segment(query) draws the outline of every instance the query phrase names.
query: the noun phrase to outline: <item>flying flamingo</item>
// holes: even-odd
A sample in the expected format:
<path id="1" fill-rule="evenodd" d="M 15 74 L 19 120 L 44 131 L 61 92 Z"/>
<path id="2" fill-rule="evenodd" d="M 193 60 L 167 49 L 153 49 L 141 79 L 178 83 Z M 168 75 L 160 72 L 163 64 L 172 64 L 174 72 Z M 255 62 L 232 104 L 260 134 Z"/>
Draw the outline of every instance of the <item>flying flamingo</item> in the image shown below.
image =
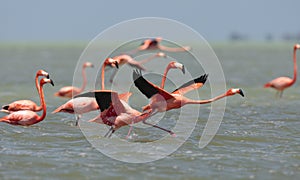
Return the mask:
<path id="1" fill-rule="evenodd" d="M 244 96 L 242 89 L 230 89 L 225 93 L 214 98 L 206 100 L 194 100 L 184 97 L 183 95 L 188 92 L 199 88 L 203 86 L 207 79 L 208 75 L 206 74 L 203 75 L 182 85 L 171 93 L 170 93 L 159 87 L 155 85 L 143 78 L 141 71 L 137 70 L 133 72 L 133 77 L 135 86 L 148 98 L 150 98 L 150 103 L 143 107 L 143 114 L 151 114 L 147 117 L 154 115 L 158 112 L 163 112 L 179 108 L 187 104 L 203 104 L 210 103 L 225 97 L 230 96 L 237 94 Z M 148 124 L 145 118 L 142 123 Z"/>
<path id="2" fill-rule="evenodd" d="M 82 71 L 83 83 L 81 88 L 76 87 L 72 86 L 68 86 L 62 87 L 59 91 L 54 94 L 55 96 L 67 98 L 73 98 L 71 97 L 81 93 L 85 88 L 87 82 L 85 70 L 86 67 L 94 67 L 92 63 L 88 62 L 85 62 L 82 67 Z"/>
<path id="3" fill-rule="evenodd" d="M 293 79 L 292 79 L 288 77 L 279 77 L 271 81 L 264 85 L 265 88 L 271 87 L 277 90 L 277 95 L 279 92 L 279 96 L 282 97 L 283 91 L 287 88 L 291 86 L 296 82 L 297 76 L 297 64 L 296 59 L 297 61 L 296 54 L 297 49 L 300 49 L 300 45 L 299 44 L 295 44 L 294 47 L 293 57 L 294 65 L 294 75 Z"/>
<path id="4" fill-rule="evenodd" d="M 37 112 L 42 110 L 42 105 L 39 106 L 34 102 L 30 100 L 17 100 L 19 101 L 15 101 L 7 105 L 2 106 L 1 112 L 9 113 L 21 110 L 29 110 Z M 36 88 L 39 94 L 40 89 L 39 80 L 39 76 L 43 76 L 49 78 L 49 73 L 43 70 L 39 70 L 36 72 L 35 81 Z M 40 102 L 41 104 L 41 100 L 40 98 Z"/>
<path id="5" fill-rule="evenodd" d="M 40 95 L 43 112 L 41 116 L 39 116 L 36 112 L 28 110 L 22 110 L 14 112 L 8 115 L 1 118 L 0 117 L 0 122 L 4 122 L 9 124 L 14 125 L 29 126 L 38 123 L 44 119 L 46 115 L 46 105 L 44 97 L 43 89 L 43 85 L 47 83 L 51 83 L 54 87 L 54 84 L 52 80 L 51 79 L 43 78 L 40 81 L 40 88 L 39 95 Z"/>
<path id="6" fill-rule="evenodd" d="M 99 107 L 95 99 L 95 98 L 84 97 L 80 97 L 74 96 L 73 98 L 68 101 L 64 104 L 59 107 L 52 112 L 53 114 L 61 112 L 73 114 L 77 113 L 75 125 L 77 126 L 78 125 L 78 121 L 80 118 L 82 114 L 99 109 Z M 103 86 L 102 88 L 104 89 L 104 76 L 105 66 L 113 64 L 115 68 L 116 66 L 118 69 L 118 63 L 116 60 L 110 59 L 106 59 L 108 60 L 105 60 L 102 66 L 102 73 L 101 78 Z M 125 93 L 121 95 L 120 95 L 123 99 L 128 101 L 128 99 L 131 94 L 132 93 Z"/>
<path id="7" fill-rule="evenodd" d="M 91 97 L 96 98 L 96 100 L 100 108 L 101 114 L 88 121 L 90 122 L 94 122 L 102 124 L 105 124 L 111 127 L 104 137 L 111 137 L 112 134 L 118 129 L 124 126 L 142 121 L 147 118 L 148 118 L 149 114 L 144 114 L 132 108 L 123 100 L 119 98 L 120 96 L 117 92 L 109 90 L 98 90 L 94 91 L 81 94 L 80 96 L 87 97 Z M 153 126 L 161 129 L 173 134 L 173 132 L 157 126 L 155 125 L 151 125 Z"/>
<path id="8" fill-rule="evenodd" d="M 134 54 L 138 52 L 138 51 L 149 50 L 158 50 L 172 52 L 182 52 L 189 51 L 191 48 L 189 46 L 181 47 L 167 47 L 160 44 L 162 40 L 162 38 L 160 37 L 156 37 L 158 38 L 148 39 L 144 40 L 140 46 L 136 49 L 128 53 L 130 54 Z"/>
<path id="9" fill-rule="evenodd" d="M 121 66 L 125 64 L 127 64 L 131 66 L 141 70 L 146 71 L 146 68 L 142 65 L 156 58 L 160 57 L 167 58 L 166 54 L 162 52 L 159 52 L 143 60 L 139 61 L 134 60 L 130 55 L 125 54 L 113 57 L 114 58 L 109 58 L 107 59 L 112 59 L 117 61 L 119 66 Z M 115 76 L 117 72 L 117 68 L 116 70 L 115 68 L 111 76 L 109 81 L 112 83 Z M 110 64 L 111 67 L 113 67 L 116 65 L 114 64 Z"/>
<path id="10" fill-rule="evenodd" d="M 124 95 L 122 93 L 117 96 L 117 93 L 112 91 L 107 90 L 97 91 L 77 95 L 85 98 L 90 97 L 96 97 L 97 102 L 102 109 L 100 108 L 102 112 L 100 116 L 95 117 L 94 119 L 90 120 L 90 122 L 96 122 L 102 124 L 106 124 L 112 127 L 106 135 L 107 137 L 110 132 L 112 134 L 118 129 L 123 126 L 130 125 L 141 121 L 147 118 L 147 115 L 143 117 L 142 113 L 132 108 L 127 104 L 129 96 L 126 95 L 127 99 L 123 98 Z M 162 84 L 161 85 L 163 89 L 165 81 L 167 74 L 170 69 L 180 69 L 185 74 L 185 69 L 183 64 L 173 61 L 168 64 L 165 70 L 162 80 Z M 170 134 L 174 134 L 173 132 L 152 124 L 147 124 L 157 128 L 161 129 L 170 133 Z M 117 97 L 115 104 L 111 102 L 113 98 L 111 97 Z M 109 113 L 104 110 L 110 108 L 110 111 L 114 111 L 115 113 Z M 117 110 L 112 110 L 117 107 Z M 108 118 L 110 120 L 108 123 Z M 132 129 L 131 127 L 129 133 Z M 115 112 L 121 111 L 118 113 Z"/>

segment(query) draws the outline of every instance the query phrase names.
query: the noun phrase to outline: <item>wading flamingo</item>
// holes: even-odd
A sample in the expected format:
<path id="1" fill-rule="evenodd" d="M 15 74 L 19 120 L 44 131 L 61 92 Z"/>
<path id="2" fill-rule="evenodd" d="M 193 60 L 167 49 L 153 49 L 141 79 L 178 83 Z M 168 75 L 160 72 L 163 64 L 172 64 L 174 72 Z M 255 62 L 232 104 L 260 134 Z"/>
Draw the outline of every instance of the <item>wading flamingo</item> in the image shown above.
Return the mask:
<path id="1" fill-rule="evenodd" d="M 46 115 L 46 105 L 44 97 L 43 89 L 43 85 L 47 83 L 51 83 L 54 87 L 54 84 L 52 80 L 51 79 L 43 78 L 40 81 L 40 89 L 39 93 L 41 100 L 43 112 L 41 116 L 39 116 L 36 112 L 28 110 L 22 110 L 14 112 L 8 115 L 1 118 L 0 117 L 0 122 L 4 122 L 9 124 L 14 125 L 29 126 L 38 123 L 44 119 Z"/>
<path id="2" fill-rule="evenodd" d="M 171 61 L 166 68 L 163 75 L 161 85 L 160 87 L 163 89 L 164 89 L 165 81 L 167 76 L 167 72 L 168 73 L 170 69 L 177 69 L 175 68 L 181 69 L 182 73 L 185 74 L 185 68 L 183 64 L 173 61 Z"/>
<path id="3" fill-rule="evenodd" d="M 184 97 L 183 95 L 188 92 L 199 88 L 203 86 L 207 79 L 208 75 L 206 74 L 203 75 L 182 85 L 171 93 L 168 92 L 143 78 L 141 71 L 135 70 L 137 71 L 133 71 L 133 77 L 135 86 L 150 100 L 149 104 L 143 107 L 143 114 L 151 114 L 147 117 L 154 115 L 158 112 L 163 112 L 179 108 L 187 104 L 203 104 L 210 103 L 225 97 L 230 96 L 237 94 L 244 96 L 242 89 L 230 89 L 225 93 L 214 98 L 206 100 L 194 100 Z M 148 124 L 145 119 L 142 123 Z"/>
<path id="4" fill-rule="evenodd" d="M 34 102 L 30 100 L 21 100 L 15 101 L 9 104 L 2 106 L 2 107 L 1 111 L 6 113 L 10 113 L 21 110 L 28 110 L 37 112 L 42 110 L 41 99 L 40 100 L 40 106 L 39 106 Z M 43 76 L 49 79 L 49 73 L 43 70 L 38 70 L 36 73 L 35 79 L 35 83 L 38 94 L 40 90 L 39 79 L 37 79 L 41 76 Z"/>
<path id="5" fill-rule="evenodd" d="M 279 96 L 282 97 L 283 91 L 287 88 L 291 86 L 296 82 L 297 76 L 297 62 L 296 53 L 297 49 L 300 49 L 300 45 L 299 44 L 295 44 L 294 47 L 293 55 L 294 71 L 294 75 L 293 79 L 292 79 L 288 77 L 279 77 L 265 84 L 264 87 L 266 88 L 270 87 L 276 89 L 277 91 L 276 96 L 279 92 Z"/>
<path id="6" fill-rule="evenodd" d="M 126 54 L 121 55 L 113 57 L 114 58 L 109 58 L 107 59 L 112 59 L 117 61 L 119 66 L 126 64 L 130 65 L 130 66 L 141 70 L 146 71 L 146 68 L 142 65 L 156 58 L 160 57 L 167 58 L 166 54 L 162 52 L 159 52 L 143 60 L 139 61 L 134 60 L 132 57 Z M 115 76 L 117 72 L 117 68 L 116 70 L 115 68 L 109 80 L 110 82 L 111 83 L 112 83 Z M 116 65 L 114 64 L 110 64 L 111 67 L 113 67 Z"/>
<path id="7" fill-rule="evenodd" d="M 97 110 L 99 107 L 95 99 L 95 98 L 84 97 L 80 97 L 74 96 L 73 98 L 68 101 L 64 104 L 59 107 L 52 112 L 53 114 L 61 112 L 73 114 L 77 113 L 75 125 L 77 126 L 78 125 L 78 121 L 80 118 L 82 114 Z M 116 60 L 110 59 L 106 59 L 102 66 L 102 73 L 101 78 L 103 86 L 102 88 L 106 88 L 104 86 L 104 75 L 105 67 L 112 64 L 115 66 L 114 67 L 118 68 L 118 63 Z M 132 93 L 125 93 L 121 95 L 121 98 L 128 101 L 128 99 L 131 94 Z"/>
<path id="8" fill-rule="evenodd" d="M 54 94 L 55 96 L 67 98 L 72 98 L 72 96 L 74 96 L 78 94 L 79 94 L 84 91 L 85 87 L 87 82 L 86 75 L 85 71 L 86 67 L 94 67 L 92 63 L 88 62 L 85 62 L 82 67 L 82 71 L 83 83 L 81 88 L 76 87 L 72 86 L 68 86 L 62 87 L 59 91 Z"/>
<path id="9" fill-rule="evenodd" d="M 132 108 L 123 100 L 119 98 L 120 96 L 117 92 L 109 90 L 98 90 L 94 91 L 81 94 L 80 96 L 85 97 L 89 97 L 96 98 L 96 100 L 99 106 L 101 111 L 100 115 L 99 115 L 88 121 L 90 122 L 94 122 L 102 124 L 105 124 L 111 127 L 108 132 L 103 136 L 106 137 L 111 137 L 111 136 L 115 131 L 123 126 L 125 126 L 140 122 L 147 118 L 151 114 L 144 114 Z M 155 125 L 150 125 L 159 128 L 172 134 L 174 134 L 174 133 L 170 131 Z"/>
<path id="10" fill-rule="evenodd" d="M 136 49 L 129 52 L 129 54 L 134 54 L 140 51 L 147 50 L 159 50 L 171 52 L 183 52 L 191 50 L 192 49 L 188 46 L 182 47 L 167 47 L 160 44 L 162 40 L 162 38 L 160 37 L 156 37 L 158 38 L 148 39 L 144 40 L 140 46 Z"/>

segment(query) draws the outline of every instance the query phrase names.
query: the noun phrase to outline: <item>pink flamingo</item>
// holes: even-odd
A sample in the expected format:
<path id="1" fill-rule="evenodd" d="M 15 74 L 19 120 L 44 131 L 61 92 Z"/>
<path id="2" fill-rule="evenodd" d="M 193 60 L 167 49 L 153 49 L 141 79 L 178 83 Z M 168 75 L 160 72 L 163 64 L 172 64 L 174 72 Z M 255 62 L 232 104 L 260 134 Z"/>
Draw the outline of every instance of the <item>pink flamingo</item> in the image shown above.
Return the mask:
<path id="1" fill-rule="evenodd" d="M 40 95 L 43 112 L 41 116 L 39 116 L 36 112 L 28 110 L 22 110 L 14 112 L 8 115 L 1 118 L 0 121 L 0 122 L 4 122 L 9 124 L 14 125 L 29 126 L 40 122 L 45 118 L 46 114 L 46 104 L 44 98 L 43 85 L 47 83 L 51 83 L 54 87 L 54 84 L 52 80 L 51 79 L 43 78 L 40 81 L 40 88 L 39 95 Z"/>
<path id="2" fill-rule="evenodd" d="M 81 88 L 76 87 L 72 86 L 68 86 L 62 87 L 59 91 L 54 94 L 55 96 L 67 98 L 73 98 L 71 97 L 81 93 L 85 88 L 87 82 L 85 70 L 86 67 L 94 67 L 92 63 L 88 62 L 85 62 L 82 67 L 82 71 L 83 83 Z"/>
<path id="3" fill-rule="evenodd" d="M 1 111 L 7 113 L 9 113 L 21 110 L 28 110 L 37 112 L 42 110 L 42 105 L 39 106 L 34 102 L 30 100 L 19 100 L 3 106 L 2 107 Z M 39 94 L 40 89 L 39 80 L 38 82 L 40 76 L 43 76 L 49 78 L 49 73 L 43 70 L 39 70 L 36 72 L 35 81 L 36 88 Z M 40 104 L 42 100 L 40 98 Z"/>
<path id="4" fill-rule="evenodd" d="M 97 110 L 99 107 L 95 99 L 95 98 L 84 97 L 80 97 L 80 94 L 78 94 L 64 104 L 59 107 L 52 112 L 53 114 L 61 112 L 73 114 L 77 113 L 75 125 L 77 126 L 78 125 L 78 121 L 80 118 L 82 114 Z M 115 68 L 116 66 L 118 69 L 118 63 L 116 60 L 110 59 L 106 59 L 102 66 L 102 73 L 101 78 L 103 87 L 101 88 L 105 88 L 104 85 L 104 78 L 105 66 L 113 64 Z M 128 99 L 131 94 L 126 93 L 125 95 L 125 93 L 121 95 L 121 98 L 124 98 L 124 100 L 128 100 Z"/>
<path id="5" fill-rule="evenodd" d="M 148 117 L 153 115 L 159 112 L 163 112 L 168 111 L 174 109 L 180 108 L 185 105 L 190 104 L 205 104 L 210 103 L 225 97 L 230 96 L 237 94 L 244 96 L 242 89 L 230 89 L 225 93 L 216 97 L 206 100 L 192 100 L 183 96 L 186 92 L 197 89 L 203 86 L 207 79 L 208 75 L 206 74 L 203 75 L 182 85 L 171 93 L 168 92 L 143 78 L 142 74 L 136 70 L 133 73 L 133 77 L 135 86 L 148 98 L 150 98 L 150 103 L 143 107 L 143 115 L 148 113 Z M 148 124 L 145 118 L 142 123 Z"/>
<path id="6" fill-rule="evenodd" d="M 140 46 L 136 49 L 128 53 L 133 54 L 134 54 L 138 52 L 138 51 L 149 50 L 158 50 L 172 52 L 180 52 L 189 51 L 191 48 L 189 46 L 174 48 L 176 47 L 167 47 L 160 44 L 162 40 L 162 38 L 160 37 L 156 37 L 158 38 L 148 39 L 144 40 Z"/>
<path id="7" fill-rule="evenodd" d="M 124 126 L 126 126 L 130 124 L 137 123 L 148 117 L 148 114 L 145 114 L 145 115 L 138 111 L 132 108 L 123 100 L 118 97 L 120 97 L 117 92 L 109 90 L 96 90 L 96 91 L 85 93 L 80 96 L 89 97 L 95 97 L 101 111 L 100 115 L 99 115 L 88 121 L 90 122 L 94 122 L 102 124 L 105 124 L 111 127 L 104 137 L 109 137 L 118 129 Z M 172 133 L 172 132 L 162 128 L 164 130 L 170 132 L 168 133 Z"/>
<path id="8" fill-rule="evenodd" d="M 96 122 L 102 124 L 106 124 L 112 127 L 105 136 L 111 136 L 115 131 L 121 127 L 126 125 L 131 124 L 137 123 L 147 118 L 148 114 L 145 116 L 142 115 L 142 113 L 132 108 L 127 104 L 129 96 L 127 96 L 127 99 L 122 98 L 122 94 L 117 94 L 116 92 L 107 90 L 100 91 L 95 91 L 79 95 L 85 97 L 96 97 L 96 100 L 100 107 L 102 107 L 101 114 L 90 121 L 91 122 Z M 180 69 L 184 73 L 186 72 L 183 64 L 173 61 L 168 64 L 165 70 L 162 80 L 161 86 L 164 87 L 166 76 L 170 69 Z M 147 124 L 168 132 L 171 134 L 175 134 L 173 132 L 165 129 L 156 125 L 151 124 Z M 128 137 L 132 129 L 132 125 L 127 136 Z"/>
<path id="9" fill-rule="evenodd" d="M 114 58 L 107 58 L 110 59 L 112 62 L 112 60 L 116 60 L 117 61 L 119 66 L 121 66 L 125 64 L 127 64 L 131 66 L 141 70 L 146 71 L 146 68 L 142 65 L 156 58 L 160 57 L 167 58 L 166 54 L 161 52 L 159 52 L 143 60 L 139 61 L 134 60 L 132 57 L 126 54 L 121 55 L 113 57 Z M 112 83 L 115 76 L 117 72 L 117 69 L 115 69 L 112 74 L 109 80 Z M 116 65 L 114 64 L 110 64 L 111 67 L 113 67 Z"/>
<path id="10" fill-rule="evenodd" d="M 265 84 L 264 87 L 266 88 L 270 87 L 276 89 L 277 91 L 276 95 L 277 94 L 279 93 L 280 97 L 282 97 L 283 91 L 287 88 L 291 86 L 296 82 L 297 76 L 297 64 L 296 59 L 297 61 L 296 54 L 297 49 L 300 49 L 300 45 L 299 44 L 295 44 L 294 47 L 293 57 L 294 65 L 294 75 L 293 79 L 292 79 L 288 77 L 279 77 Z"/>

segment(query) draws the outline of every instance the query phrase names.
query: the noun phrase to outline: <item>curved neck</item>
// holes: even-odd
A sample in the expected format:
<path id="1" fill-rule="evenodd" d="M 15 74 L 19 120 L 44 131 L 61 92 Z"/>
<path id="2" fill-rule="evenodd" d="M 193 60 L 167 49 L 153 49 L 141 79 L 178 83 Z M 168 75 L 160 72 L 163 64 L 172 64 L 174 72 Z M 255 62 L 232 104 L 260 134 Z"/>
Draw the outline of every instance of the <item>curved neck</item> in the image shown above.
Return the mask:
<path id="1" fill-rule="evenodd" d="M 102 66 L 101 77 L 101 83 L 102 81 L 101 88 L 103 90 L 105 90 L 105 81 L 104 76 L 106 64 L 104 62 Z"/>
<path id="2" fill-rule="evenodd" d="M 186 103 L 189 104 L 205 104 L 213 102 L 223 98 L 227 96 L 227 93 L 220 95 L 210 99 L 206 100 L 191 100 L 188 102 Z"/>
<path id="3" fill-rule="evenodd" d="M 86 86 L 87 82 L 85 70 L 85 67 L 82 67 L 82 73 L 83 81 L 82 88 L 81 86 L 80 92 L 83 92 Z"/>
<path id="4" fill-rule="evenodd" d="M 164 88 L 166 78 L 167 74 L 170 69 L 170 63 L 165 70 L 163 75 L 161 84 L 161 88 Z"/>
<path id="5" fill-rule="evenodd" d="M 39 74 L 38 76 L 37 74 L 35 78 L 35 82 L 36 88 L 38 93 L 40 93 L 40 85 L 38 81 Z M 40 111 L 42 108 L 42 101 L 40 97 L 40 105 L 37 107 L 36 108 L 37 111 Z"/>
<path id="6" fill-rule="evenodd" d="M 293 54 L 294 69 L 294 74 L 293 79 L 291 83 L 292 84 L 294 84 L 296 82 L 297 76 L 297 62 L 296 53 L 297 49 L 295 47 Z"/>
<path id="7" fill-rule="evenodd" d="M 41 121 L 45 118 L 46 114 L 46 104 L 44 98 L 43 85 L 40 85 L 40 92 L 39 93 L 41 101 L 41 104 L 43 111 L 42 115 L 38 117 L 40 118 L 37 119 L 39 123 Z"/>

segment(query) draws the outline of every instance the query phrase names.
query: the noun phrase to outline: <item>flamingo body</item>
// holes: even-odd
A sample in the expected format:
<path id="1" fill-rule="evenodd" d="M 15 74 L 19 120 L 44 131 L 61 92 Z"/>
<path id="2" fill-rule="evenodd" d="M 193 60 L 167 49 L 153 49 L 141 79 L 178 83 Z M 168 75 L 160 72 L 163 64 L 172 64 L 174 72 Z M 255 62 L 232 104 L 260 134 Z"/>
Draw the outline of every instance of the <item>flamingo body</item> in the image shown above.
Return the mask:
<path id="1" fill-rule="evenodd" d="M 43 85 L 47 83 L 51 83 L 54 87 L 53 81 L 50 79 L 44 78 L 40 80 L 40 87 L 39 94 L 41 99 L 43 112 L 41 116 L 40 116 L 35 112 L 28 110 L 22 110 L 14 112 L 8 115 L 1 118 L 0 117 L 0 122 L 4 122 L 9 124 L 14 125 L 29 126 L 37 123 L 43 120 L 46 116 L 46 104 L 44 99 L 43 86 Z"/>
<path id="2" fill-rule="evenodd" d="M 10 113 L 21 110 L 29 110 L 37 112 L 42 110 L 42 106 L 37 105 L 36 103 L 30 100 L 18 100 L 3 106 L 2 107 L 1 111 L 6 113 Z M 37 91 L 39 92 L 40 88 L 39 81 L 38 83 L 38 78 L 41 76 L 43 76 L 47 78 L 49 78 L 49 73 L 43 70 L 38 70 L 36 73 L 35 79 L 35 83 Z"/>

